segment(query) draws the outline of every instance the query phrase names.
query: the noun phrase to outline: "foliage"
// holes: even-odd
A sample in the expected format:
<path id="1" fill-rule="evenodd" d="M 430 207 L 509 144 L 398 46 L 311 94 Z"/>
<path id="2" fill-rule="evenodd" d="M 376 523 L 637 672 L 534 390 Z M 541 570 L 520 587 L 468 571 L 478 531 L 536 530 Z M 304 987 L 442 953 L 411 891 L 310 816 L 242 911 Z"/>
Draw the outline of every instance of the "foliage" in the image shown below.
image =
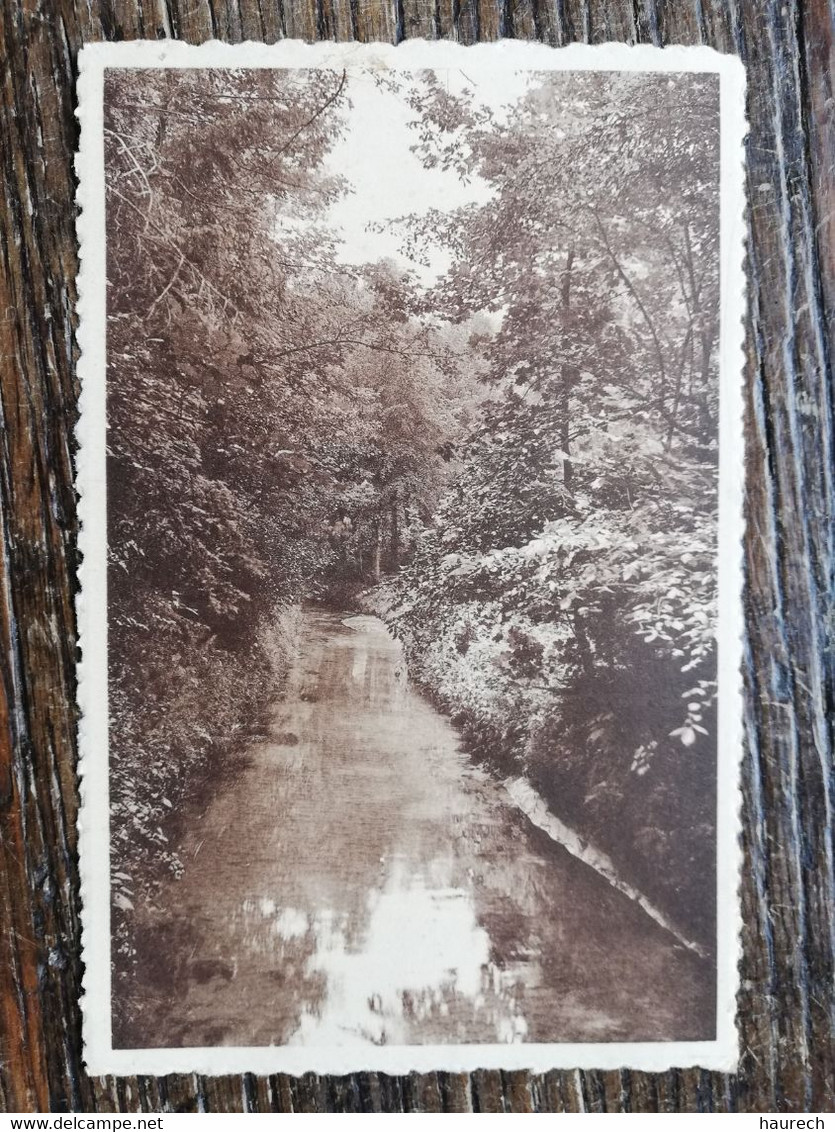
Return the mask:
<path id="1" fill-rule="evenodd" d="M 346 267 L 326 216 L 347 187 L 327 159 L 349 122 L 351 79 L 331 71 L 110 71 L 105 94 L 108 231 L 108 513 L 114 865 L 118 905 L 126 917 L 162 862 L 177 870 L 176 815 L 206 783 L 277 686 L 293 652 L 296 604 L 311 599 L 350 602 L 360 587 L 405 643 L 411 672 L 461 725 L 472 751 L 499 772 L 527 775 L 561 817 L 614 856 L 625 873 L 697 936 L 712 938 L 715 735 L 715 579 L 718 292 L 718 85 L 714 76 L 549 73 L 531 77 L 524 95 L 503 113 L 428 73 L 380 79 L 413 109 L 414 151 L 426 165 L 490 187 L 479 203 L 407 217 L 394 226 L 406 255 L 423 264 L 428 240 L 444 243 L 452 265 L 433 287 L 391 260 Z M 129 961 L 129 934 L 116 935 Z"/>
<path id="2" fill-rule="evenodd" d="M 346 77 L 329 72 L 109 72 L 105 101 L 108 232 L 108 466 L 112 848 L 117 978 L 129 977 L 132 959 L 131 916 L 168 869 L 178 871 L 181 821 L 207 789 L 222 789 L 226 755 L 258 725 L 269 693 L 275 694 L 292 652 L 296 602 L 374 579 L 407 553 L 419 517 L 428 518 L 450 468 L 446 450 L 468 418 L 473 379 L 459 371 L 467 327 L 427 326 L 417 317 L 414 281 L 384 262 L 353 270 L 338 264 L 320 220 L 346 186 L 325 168 L 325 157 L 342 131 L 348 102 Z"/>
<path id="3" fill-rule="evenodd" d="M 449 94 L 429 77 L 421 98 L 426 114 L 417 145 L 428 165 L 444 162 L 493 185 L 493 199 L 474 216 L 451 219 L 462 249 L 436 298 L 465 317 L 489 307 L 501 315 L 499 330 L 472 343 L 485 359 L 493 394 L 465 446 L 462 472 L 445 496 L 413 559 L 387 591 L 385 615 L 404 642 L 412 671 L 439 703 L 458 716 L 470 748 L 504 773 L 527 774 L 561 817 L 614 856 L 625 873 L 705 943 L 712 941 L 715 736 L 715 582 L 718 271 L 717 90 L 711 78 L 543 75 L 502 123 L 468 109 L 466 96 L 452 113 Z"/>

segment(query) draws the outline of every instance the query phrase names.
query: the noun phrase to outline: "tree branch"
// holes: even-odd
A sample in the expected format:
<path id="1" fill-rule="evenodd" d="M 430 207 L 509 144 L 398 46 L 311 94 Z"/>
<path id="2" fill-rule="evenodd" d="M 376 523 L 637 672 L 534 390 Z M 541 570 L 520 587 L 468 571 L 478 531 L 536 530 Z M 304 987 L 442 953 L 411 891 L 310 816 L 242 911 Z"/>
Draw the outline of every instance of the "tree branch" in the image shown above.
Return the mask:
<path id="1" fill-rule="evenodd" d="M 602 241 L 618 275 L 622 279 L 639 309 L 646 323 L 655 347 L 662 379 L 662 392 L 666 383 L 666 369 L 664 361 L 664 352 L 652 319 L 648 312 L 644 303 L 631 280 L 623 269 L 612 248 L 605 230 L 596 210 L 590 206 L 590 211 L 598 228 Z"/>

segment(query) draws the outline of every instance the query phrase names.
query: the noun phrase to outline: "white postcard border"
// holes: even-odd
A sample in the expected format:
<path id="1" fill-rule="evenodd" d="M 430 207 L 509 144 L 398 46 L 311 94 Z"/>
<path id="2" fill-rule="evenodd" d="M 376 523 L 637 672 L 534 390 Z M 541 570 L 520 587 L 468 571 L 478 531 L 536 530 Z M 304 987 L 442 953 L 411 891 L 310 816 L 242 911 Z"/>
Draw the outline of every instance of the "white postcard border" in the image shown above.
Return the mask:
<path id="1" fill-rule="evenodd" d="M 77 430 L 76 485 L 79 496 L 80 589 L 76 603 L 81 658 L 78 669 L 80 810 L 79 845 L 81 871 L 84 1059 L 91 1074 L 239 1073 L 342 1074 L 351 1072 L 470 1071 L 482 1068 L 520 1069 L 540 1072 L 555 1069 L 632 1069 L 655 1071 L 696 1066 L 711 1070 L 734 1071 L 738 1060 L 736 1017 L 741 918 L 738 890 L 742 854 L 740 840 L 740 764 L 743 746 L 742 660 L 743 656 L 743 415 L 745 199 L 744 195 L 745 77 L 741 61 L 704 47 L 597 46 L 575 45 L 559 49 L 517 40 L 465 47 L 445 41 L 410 40 L 400 45 L 282 42 L 276 45 L 207 43 L 197 47 L 174 41 L 141 41 L 85 45 L 79 56 L 78 102 L 81 137 L 77 158 L 80 262 L 78 286 L 80 414 Z M 721 262 L 718 676 L 719 680 L 717 868 L 717 1036 L 715 1041 L 648 1043 L 481 1044 L 395 1047 L 245 1047 L 112 1049 L 111 1035 L 107 637 L 106 424 L 105 412 L 106 298 L 103 84 L 105 69 L 161 67 L 459 69 L 487 74 L 496 68 L 568 71 L 708 72 L 721 75 Z"/>

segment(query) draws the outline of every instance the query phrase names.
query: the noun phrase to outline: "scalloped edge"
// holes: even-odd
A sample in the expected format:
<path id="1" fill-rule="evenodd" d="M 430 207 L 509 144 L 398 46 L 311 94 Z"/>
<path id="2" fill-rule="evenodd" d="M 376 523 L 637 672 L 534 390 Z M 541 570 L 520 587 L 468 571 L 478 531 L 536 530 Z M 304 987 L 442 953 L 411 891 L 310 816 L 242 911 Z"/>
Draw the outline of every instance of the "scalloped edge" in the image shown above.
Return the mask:
<path id="1" fill-rule="evenodd" d="M 739 1045 L 736 1022 L 742 919 L 740 899 L 743 712 L 744 445 L 743 440 L 746 283 L 744 271 L 746 223 L 744 183 L 745 73 L 741 60 L 704 46 L 574 45 L 559 48 L 513 39 L 465 46 L 445 41 L 408 40 L 399 45 L 287 41 L 276 44 L 207 42 L 197 47 L 173 40 L 89 44 L 80 49 L 77 116 L 82 130 L 76 159 L 79 257 L 77 314 L 81 392 L 76 430 L 80 568 L 76 610 L 81 656 L 78 671 L 80 813 L 78 823 L 82 907 L 83 1015 L 84 1059 L 90 1074 L 242 1073 L 339 1074 L 362 1071 L 397 1073 L 439 1071 L 588 1069 L 657 1071 L 693 1067 L 732 1073 L 738 1065 Z M 467 68 L 707 72 L 721 75 L 721 263 L 718 673 L 719 677 L 717 871 L 717 1038 L 710 1042 L 463 1045 L 361 1048 L 237 1047 L 113 1050 L 110 1031 L 110 955 L 106 553 L 105 378 L 106 290 L 103 131 L 103 78 L 105 68 L 277 67 L 438 69 L 466 64 Z"/>

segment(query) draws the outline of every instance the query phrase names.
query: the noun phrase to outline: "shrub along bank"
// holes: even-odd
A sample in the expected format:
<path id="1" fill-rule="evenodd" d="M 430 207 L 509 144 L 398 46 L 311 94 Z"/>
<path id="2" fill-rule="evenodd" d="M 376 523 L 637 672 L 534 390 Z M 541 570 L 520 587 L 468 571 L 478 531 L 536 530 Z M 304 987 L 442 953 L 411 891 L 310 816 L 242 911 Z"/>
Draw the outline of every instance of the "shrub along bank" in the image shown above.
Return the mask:
<path id="1" fill-rule="evenodd" d="M 697 524 L 670 498 L 647 498 L 631 509 L 596 507 L 588 497 L 574 514 L 546 523 L 536 536 L 493 551 L 474 548 L 451 521 L 454 501 L 441 508 L 439 525 L 428 533 L 410 566 L 365 597 L 402 641 L 412 676 L 460 727 L 467 749 L 501 776 L 525 776 L 561 820 L 613 859 L 625 880 L 640 889 L 689 937 L 710 948 L 714 937 L 715 769 L 716 765 L 712 523 L 708 514 Z M 693 468 L 690 481 L 708 487 L 710 470 Z"/>

